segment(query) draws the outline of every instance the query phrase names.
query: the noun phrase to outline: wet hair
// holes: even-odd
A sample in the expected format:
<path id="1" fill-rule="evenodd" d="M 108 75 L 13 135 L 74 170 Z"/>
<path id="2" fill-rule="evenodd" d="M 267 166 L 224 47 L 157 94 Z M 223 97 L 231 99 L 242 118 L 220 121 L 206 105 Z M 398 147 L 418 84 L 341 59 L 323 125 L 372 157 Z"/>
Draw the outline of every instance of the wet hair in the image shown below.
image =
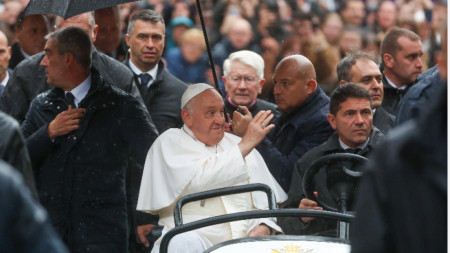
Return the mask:
<path id="1" fill-rule="evenodd" d="M 88 23 L 90 27 L 91 25 L 91 32 L 93 33 L 96 23 L 95 24 L 95 19 L 94 12 L 92 11 L 88 12 L 87 11 L 88 17 Z M 61 17 L 56 17 L 55 22 L 55 26 L 58 30 L 61 24 L 61 20 L 65 20 Z M 84 13 L 83 14 L 79 14 L 79 15 L 83 15 Z"/>
<path id="2" fill-rule="evenodd" d="M 97 15 L 114 15 L 114 16 L 118 23 L 120 22 L 120 11 L 118 6 L 113 6 L 111 7 L 107 7 L 102 9 L 98 9 L 94 11 L 94 16 Z"/>
<path id="3" fill-rule="evenodd" d="M 368 92 L 363 88 L 353 83 L 346 83 L 344 84 L 339 86 L 334 90 L 333 91 L 330 97 L 330 113 L 336 117 L 337 113 L 341 108 L 341 103 L 345 102 L 347 99 L 352 98 L 357 98 L 366 99 L 370 102 L 370 106 L 372 110 L 373 108 L 372 101 L 370 96 Z"/>
<path id="4" fill-rule="evenodd" d="M 42 16 L 47 27 L 48 29 L 49 27 L 49 21 L 47 16 L 45 15 L 36 14 L 32 15 L 25 16 L 25 14 L 24 10 L 22 10 L 17 17 L 16 21 L 14 25 L 14 27 L 21 29 L 24 21 L 28 16 Z"/>
<path id="5" fill-rule="evenodd" d="M 133 34 L 134 30 L 134 24 L 136 20 L 140 20 L 154 24 L 160 22 L 164 25 L 165 25 L 163 17 L 157 12 L 152 10 L 147 9 L 143 9 L 145 10 L 140 11 L 133 15 L 129 22 L 127 32 L 129 35 Z"/>
<path id="6" fill-rule="evenodd" d="M 361 50 L 357 50 L 353 49 L 355 50 L 350 50 L 342 60 L 338 63 L 337 68 L 338 81 L 345 80 L 349 81 L 352 79 L 350 75 L 350 71 L 352 67 L 352 66 L 356 64 L 357 60 L 362 59 L 372 60 L 372 61 L 376 63 L 376 61 L 374 55 L 367 52 L 365 52 Z"/>
<path id="7" fill-rule="evenodd" d="M 241 50 L 243 51 L 238 51 L 231 54 L 229 56 L 224 62 L 223 67 L 224 76 L 228 76 L 231 66 L 232 62 L 239 62 L 254 68 L 256 71 L 257 76 L 260 81 L 264 78 L 264 61 L 262 57 L 258 54 L 254 52 L 246 50 Z"/>
<path id="8" fill-rule="evenodd" d="M 405 37 L 412 41 L 420 41 L 420 37 L 415 33 L 407 29 L 397 27 L 393 27 L 395 28 L 390 29 L 386 35 L 381 43 L 380 52 L 382 59 L 384 54 L 389 54 L 393 56 L 397 53 L 397 52 L 402 50 L 402 47 L 399 45 L 398 40 L 401 37 Z"/>
<path id="9" fill-rule="evenodd" d="M 49 34 L 45 37 L 48 41 L 50 39 L 55 39 L 57 49 L 59 54 L 61 55 L 67 52 L 71 52 L 74 57 L 78 64 L 79 64 L 86 69 L 90 69 L 92 61 L 91 56 L 92 51 L 92 47 L 91 40 L 88 34 L 82 29 L 74 26 L 70 26 L 65 28 L 55 31 Z"/>

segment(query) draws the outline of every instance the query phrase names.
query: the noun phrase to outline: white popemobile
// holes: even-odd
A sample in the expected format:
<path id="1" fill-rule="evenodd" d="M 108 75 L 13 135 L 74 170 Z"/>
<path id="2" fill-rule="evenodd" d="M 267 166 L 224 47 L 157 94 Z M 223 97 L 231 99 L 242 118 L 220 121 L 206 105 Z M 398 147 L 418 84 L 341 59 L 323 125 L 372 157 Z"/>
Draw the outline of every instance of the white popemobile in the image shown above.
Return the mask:
<path id="1" fill-rule="evenodd" d="M 333 196 L 344 196 L 335 198 L 336 206 L 324 205 L 325 209 L 333 211 L 289 209 L 278 209 L 274 194 L 269 186 L 262 184 L 251 184 L 217 189 L 188 195 L 181 198 L 177 201 L 174 211 L 175 228 L 166 233 L 161 242 L 160 253 L 166 253 L 170 240 L 178 234 L 212 225 L 240 220 L 267 217 L 284 217 L 291 216 L 324 218 L 337 220 L 338 224 L 337 232 L 338 238 L 314 236 L 278 235 L 240 238 L 217 244 L 205 251 L 205 253 L 227 253 L 231 252 L 264 253 L 347 253 L 351 252 L 349 237 L 348 224 L 355 216 L 345 208 L 353 201 L 358 180 L 362 174 L 362 166 L 368 159 L 354 154 L 339 153 L 325 156 L 317 160 L 308 170 L 304 179 L 304 187 L 307 197 L 314 198 L 315 185 L 311 183 L 314 176 L 322 169 L 326 169 L 326 173 L 336 178 L 335 185 L 329 187 L 330 192 L 336 189 L 340 192 L 334 192 Z M 200 220 L 183 224 L 183 219 L 181 213 L 182 206 L 191 202 L 215 197 L 254 191 L 264 191 L 268 198 L 269 210 L 261 210 L 242 212 L 223 215 Z M 340 162 L 343 166 L 334 166 Z M 320 200 L 316 200 L 321 204 Z"/>

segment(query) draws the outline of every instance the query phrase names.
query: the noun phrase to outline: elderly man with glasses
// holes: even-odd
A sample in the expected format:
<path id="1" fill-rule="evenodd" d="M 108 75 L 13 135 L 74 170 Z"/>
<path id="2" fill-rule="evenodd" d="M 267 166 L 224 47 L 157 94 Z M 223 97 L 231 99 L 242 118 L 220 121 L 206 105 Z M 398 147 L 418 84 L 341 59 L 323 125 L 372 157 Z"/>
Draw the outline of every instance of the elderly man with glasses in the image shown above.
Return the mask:
<path id="1" fill-rule="evenodd" d="M 264 59 L 259 55 L 251 51 L 243 50 L 231 54 L 225 61 L 223 65 L 224 76 L 222 77 L 227 95 L 224 102 L 225 104 L 225 113 L 228 114 L 231 120 L 235 117 L 245 117 L 248 111 L 254 117 L 260 110 L 269 110 L 278 118 L 277 105 L 257 98 L 258 95 L 261 94 L 262 88 L 265 82 L 264 75 Z M 246 130 L 246 127 L 240 127 L 235 125 L 233 129 L 235 134 L 242 136 L 245 132 L 241 131 L 240 129 Z M 238 112 L 234 113 L 237 109 L 241 109 L 239 114 Z M 251 118 L 249 118 L 245 124 L 248 124 Z"/>

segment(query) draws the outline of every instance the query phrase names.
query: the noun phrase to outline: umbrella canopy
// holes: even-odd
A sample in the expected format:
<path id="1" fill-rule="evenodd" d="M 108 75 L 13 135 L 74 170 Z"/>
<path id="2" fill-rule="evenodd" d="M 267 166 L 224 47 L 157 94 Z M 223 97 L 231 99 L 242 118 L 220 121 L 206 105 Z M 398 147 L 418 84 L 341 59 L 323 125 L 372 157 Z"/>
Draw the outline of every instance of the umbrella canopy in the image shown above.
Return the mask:
<path id="1" fill-rule="evenodd" d="M 138 0 L 31 0 L 24 10 L 25 15 L 42 14 L 52 14 L 57 15 L 66 19 L 79 14 L 94 10 L 113 6 L 129 2 L 134 2 Z"/>

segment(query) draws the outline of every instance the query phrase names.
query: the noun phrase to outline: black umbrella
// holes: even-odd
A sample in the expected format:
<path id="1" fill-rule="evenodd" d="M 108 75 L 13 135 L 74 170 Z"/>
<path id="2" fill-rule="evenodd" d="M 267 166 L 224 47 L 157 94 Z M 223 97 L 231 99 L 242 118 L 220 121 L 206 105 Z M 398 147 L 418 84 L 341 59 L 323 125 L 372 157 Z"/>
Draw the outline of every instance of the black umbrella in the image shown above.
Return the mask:
<path id="1" fill-rule="evenodd" d="M 24 10 L 25 15 L 42 14 L 52 14 L 57 15 L 66 19 L 79 14 L 98 9 L 114 6 L 125 3 L 130 2 L 134 2 L 138 0 L 31 0 Z"/>

